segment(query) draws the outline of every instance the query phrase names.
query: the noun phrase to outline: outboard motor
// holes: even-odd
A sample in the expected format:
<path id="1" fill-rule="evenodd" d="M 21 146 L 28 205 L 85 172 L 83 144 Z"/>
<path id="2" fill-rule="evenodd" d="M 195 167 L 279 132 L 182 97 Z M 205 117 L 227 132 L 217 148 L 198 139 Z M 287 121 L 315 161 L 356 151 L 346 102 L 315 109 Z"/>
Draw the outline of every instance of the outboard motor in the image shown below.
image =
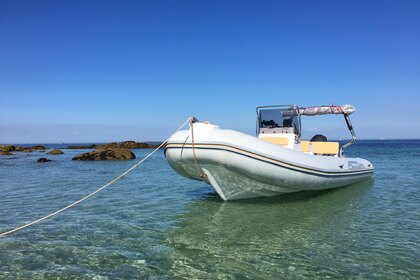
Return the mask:
<path id="1" fill-rule="evenodd" d="M 313 136 L 310 141 L 311 142 L 327 142 L 327 137 L 323 135 L 319 134 L 318 134 L 314 136 Z"/>

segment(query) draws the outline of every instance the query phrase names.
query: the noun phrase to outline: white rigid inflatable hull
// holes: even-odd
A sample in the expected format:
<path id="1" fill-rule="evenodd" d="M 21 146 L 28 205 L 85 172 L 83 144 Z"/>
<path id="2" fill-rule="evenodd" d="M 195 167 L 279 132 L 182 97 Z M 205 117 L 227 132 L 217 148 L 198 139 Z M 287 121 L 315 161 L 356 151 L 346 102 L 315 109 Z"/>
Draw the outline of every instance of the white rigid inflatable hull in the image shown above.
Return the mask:
<path id="1" fill-rule="evenodd" d="M 190 130 L 179 131 L 171 136 L 165 149 L 165 155 L 171 167 L 180 174 L 188 178 L 201 180 L 212 185 L 223 200 L 228 200 L 277 195 L 278 194 L 308 190 L 320 190 L 340 187 L 359 182 L 368 178 L 372 175 L 374 169 L 371 163 L 365 159 L 313 155 L 290 149 L 263 141 L 255 137 L 235 131 L 221 129 L 217 126 L 205 123 L 194 123 L 194 149 L 199 169 L 205 176 L 200 178 L 194 159 Z"/>

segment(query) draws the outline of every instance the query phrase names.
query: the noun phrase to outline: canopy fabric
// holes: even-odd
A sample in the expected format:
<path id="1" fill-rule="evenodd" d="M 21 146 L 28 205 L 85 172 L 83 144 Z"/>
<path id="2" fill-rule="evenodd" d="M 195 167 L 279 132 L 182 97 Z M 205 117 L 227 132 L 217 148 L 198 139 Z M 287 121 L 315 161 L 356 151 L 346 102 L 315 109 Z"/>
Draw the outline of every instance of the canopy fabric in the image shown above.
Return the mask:
<path id="1" fill-rule="evenodd" d="M 321 106 L 302 108 L 298 108 L 298 113 L 299 115 L 312 116 L 316 115 L 335 114 L 343 114 L 348 115 L 352 114 L 355 110 L 355 108 L 351 105 L 346 104 L 348 105 L 336 106 Z"/>

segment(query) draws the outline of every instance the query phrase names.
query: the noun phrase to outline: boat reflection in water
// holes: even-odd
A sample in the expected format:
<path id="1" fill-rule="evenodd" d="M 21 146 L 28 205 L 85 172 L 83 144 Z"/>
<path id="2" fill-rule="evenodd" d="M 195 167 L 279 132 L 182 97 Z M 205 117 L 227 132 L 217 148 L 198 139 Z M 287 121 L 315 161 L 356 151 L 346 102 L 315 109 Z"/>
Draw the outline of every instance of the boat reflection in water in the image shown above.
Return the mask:
<path id="1" fill-rule="evenodd" d="M 359 203 L 373 182 L 368 180 L 348 188 L 336 189 L 317 192 L 303 192 L 268 198 L 259 198 L 223 203 L 215 193 L 193 203 L 177 218 L 178 222 L 175 229 L 168 232 L 164 243 L 170 248 L 173 261 L 172 270 L 174 277 L 203 278 L 227 277 L 227 279 L 248 277 L 266 279 L 277 277 L 314 277 L 314 270 L 319 277 L 339 277 L 343 275 L 352 275 L 350 266 L 349 251 L 361 250 L 365 241 L 353 227 L 355 218 L 357 220 Z M 355 264 L 363 261 L 355 258 Z M 359 266 L 355 272 L 361 272 Z"/>

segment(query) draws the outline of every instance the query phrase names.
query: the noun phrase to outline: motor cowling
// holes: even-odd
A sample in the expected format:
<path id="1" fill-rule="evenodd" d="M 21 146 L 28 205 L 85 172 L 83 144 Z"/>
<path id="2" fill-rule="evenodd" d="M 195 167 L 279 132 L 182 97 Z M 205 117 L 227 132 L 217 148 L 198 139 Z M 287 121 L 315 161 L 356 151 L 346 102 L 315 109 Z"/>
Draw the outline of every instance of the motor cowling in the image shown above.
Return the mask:
<path id="1" fill-rule="evenodd" d="M 326 136 L 325 136 L 321 134 L 316 134 L 318 135 L 314 135 L 311 139 L 310 142 L 326 142 L 328 141 Z"/>

